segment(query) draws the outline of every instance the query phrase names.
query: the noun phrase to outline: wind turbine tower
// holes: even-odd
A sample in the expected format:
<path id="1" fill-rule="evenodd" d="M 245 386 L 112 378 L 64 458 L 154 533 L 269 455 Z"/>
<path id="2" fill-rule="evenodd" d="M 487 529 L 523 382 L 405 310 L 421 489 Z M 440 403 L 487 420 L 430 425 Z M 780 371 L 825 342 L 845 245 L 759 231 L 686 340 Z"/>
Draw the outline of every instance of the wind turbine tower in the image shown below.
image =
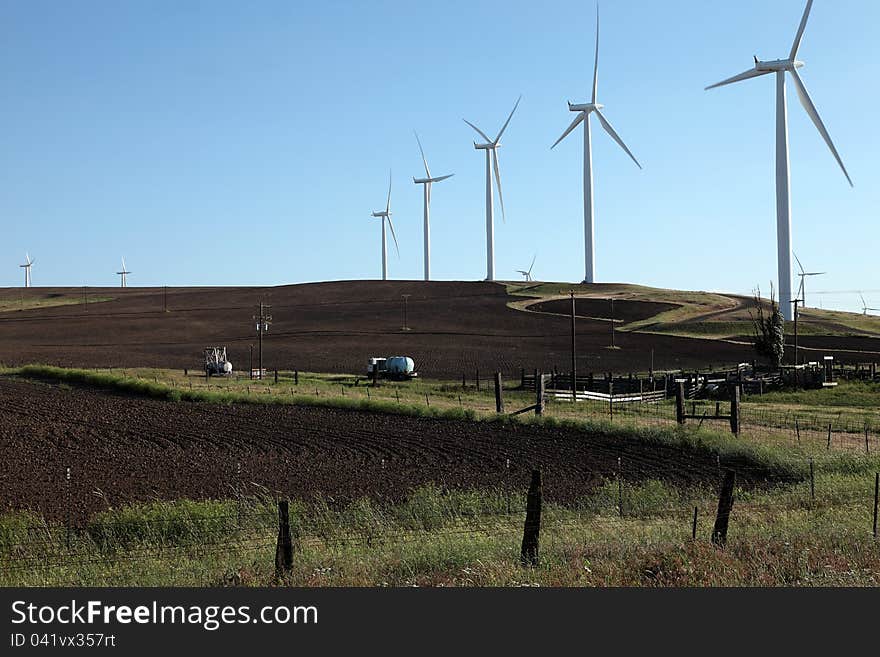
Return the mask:
<path id="1" fill-rule="evenodd" d="M 776 171 L 777 232 L 779 306 L 786 320 L 793 320 L 791 281 L 791 252 L 790 167 L 788 149 L 788 130 L 786 88 L 786 73 L 790 74 L 801 103 L 830 150 L 851 186 L 852 181 L 832 140 L 813 103 L 797 70 L 804 66 L 804 62 L 796 60 L 810 13 L 813 0 L 808 1 L 787 60 L 760 61 L 756 55 L 754 68 L 705 88 L 710 89 L 773 73 L 776 77 Z"/>
<path id="2" fill-rule="evenodd" d="M 29 254 L 26 253 L 26 260 L 25 264 L 18 265 L 25 270 L 25 280 L 24 287 L 28 288 L 31 287 L 31 267 L 34 263 L 34 261 L 30 259 Z"/>
<path id="3" fill-rule="evenodd" d="M 475 150 L 486 150 L 486 220 L 487 242 L 487 281 L 495 281 L 494 244 L 494 211 L 492 177 L 493 168 L 502 211 L 502 219 L 505 220 L 505 215 L 497 150 L 500 146 L 500 140 L 521 100 L 521 95 L 516 102 L 509 116 L 494 140 L 490 139 L 486 134 L 469 121 L 462 119 L 486 141 L 479 144 L 474 142 Z"/>
<path id="4" fill-rule="evenodd" d="M 577 112 L 577 116 L 556 142 L 551 146 L 551 150 L 564 139 L 582 122 L 584 123 L 584 149 L 583 178 L 585 241 L 585 277 L 583 283 L 595 283 L 595 244 L 593 188 L 590 115 L 595 114 L 602 127 L 630 157 L 641 170 L 641 165 L 601 112 L 605 106 L 597 102 L 598 84 L 599 25 L 599 14 L 597 5 L 596 48 L 591 102 L 583 104 L 573 104 L 568 101 L 568 107 L 571 112 Z"/>
<path id="5" fill-rule="evenodd" d="M 386 206 L 385 210 L 371 213 L 373 217 L 380 218 L 381 222 L 381 242 L 382 264 L 382 280 L 388 280 L 387 252 L 386 229 L 386 219 L 390 230 L 399 256 L 399 248 L 391 218 L 392 213 L 390 209 L 391 191 L 391 173 L 389 170 L 389 185 Z"/>
<path id="6" fill-rule="evenodd" d="M 430 206 L 432 184 L 438 182 L 448 179 L 455 175 L 454 173 L 434 178 L 431 175 L 425 155 L 417 133 L 414 131 L 422 158 L 427 177 L 420 179 L 413 177 L 413 183 L 423 185 L 424 212 L 423 210 L 424 224 L 424 281 L 430 281 Z"/>
<path id="7" fill-rule="evenodd" d="M 122 270 L 117 272 L 117 275 L 120 275 L 121 279 L 121 288 L 127 288 L 127 275 L 132 273 L 126 269 L 125 261 L 123 256 L 122 261 Z"/>

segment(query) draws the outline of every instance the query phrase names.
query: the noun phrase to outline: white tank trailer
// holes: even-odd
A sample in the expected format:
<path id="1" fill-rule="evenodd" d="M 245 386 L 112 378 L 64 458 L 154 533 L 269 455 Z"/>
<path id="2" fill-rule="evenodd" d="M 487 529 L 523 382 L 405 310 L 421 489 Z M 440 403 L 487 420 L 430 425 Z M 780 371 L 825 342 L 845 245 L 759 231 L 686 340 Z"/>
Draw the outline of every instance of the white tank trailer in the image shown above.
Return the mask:
<path id="1" fill-rule="evenodd" d="M 206 375 L 213 376 L 224 376 L 231 375 L 233 371 L 232 363 L 227 358 L 226 347 L 207 347 L 204 349 L 205 365 L 205 369 Z"/>
<path id="2" fill-rule="evenodd" d="M 367 375 L 372 378 L 375 372 L 377 377 L 400 380 L 408 380 L 418 376 L 413 359 L 406 356 L 393 356 L 384 358 L 380 357 L 372 357 L 368 359 Z"/>

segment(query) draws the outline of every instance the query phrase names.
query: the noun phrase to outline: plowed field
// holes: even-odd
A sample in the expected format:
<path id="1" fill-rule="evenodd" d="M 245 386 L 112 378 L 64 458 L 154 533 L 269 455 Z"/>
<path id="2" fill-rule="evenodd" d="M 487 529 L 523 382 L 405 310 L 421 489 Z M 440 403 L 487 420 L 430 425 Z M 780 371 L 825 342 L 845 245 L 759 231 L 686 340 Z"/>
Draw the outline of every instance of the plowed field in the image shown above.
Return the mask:
<path id="1" fill-rule="evenodd" d="M 172 403 L 4 379 L 0 381 L 0 501 L 2 509 L 31 509 L 55 519 L 65 518 L 67 493 L 64 469 L 71 467 L 70 501 L 78 521 L 97 511 L 129 502 L 157 499 L 231 497 L 238 486 L 251 493 L 266 489 L 292 496 L 343 501 L 365 495 L 383 499 L 401 499 L 414 487 L 430 482 L 450 488 L 501 487 L 508 485 L 524 491 L 532 467 L 544 468 L 547 501 L 567 502 L 582 496 L 620 466 L 624 479 L 658 478 L 677 483 L 717 483 L 718 463 L 706 453 L 633 442 L 571 430 L 522 425 L 502 426 L 481 423 L 425 419 L 328 409 L 255 405 L 225 406 L 197 403 Z M 739 483 L 763 480 L 771 476 L 742 463 L 724 463 L 741 471 Z"/>

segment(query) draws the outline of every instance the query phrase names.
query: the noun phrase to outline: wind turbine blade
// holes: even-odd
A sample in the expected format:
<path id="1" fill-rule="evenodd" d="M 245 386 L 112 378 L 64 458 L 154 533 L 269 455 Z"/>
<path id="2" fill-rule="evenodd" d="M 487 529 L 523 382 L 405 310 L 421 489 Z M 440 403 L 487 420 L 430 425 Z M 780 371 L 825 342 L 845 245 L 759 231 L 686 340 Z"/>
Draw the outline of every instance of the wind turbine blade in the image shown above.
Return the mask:
<path id="1" fill-rule="evenodd" d="M 796 254 L 792 250 L 792 253 L 794 256 L 799 268 L 801 272 L 801 274 L 804 274 L 804 269 L 799 259 Z"/>
<path id="2" fill-rule="evenodd" d="M 522 96 L 520 95 L 515 104 L 511 112 L 498 134 L 496 138 L 492 143 L 497 144 L 508 125 L 521 100 Z"/>
<path id="3" fill-rule="evenodd" d="M 598 108 L 595 112 L 602 126 L 606 131 L 621 147 L 631 158 L 640 169 L 642 169 L 641 165 L 623 141 L 608 122 Z"/>
<path id="4" fill-rule="evenodd" d="M 789 59 L 794 60 L 798 53 L 801 42 L 807 23 L 813 2 L 813 0 L 808 0 L 805 10 L 803 15 L 791 50 Z"/>
<path id="5" fill-rule="evenodd" d="M 388 213 L 390 212 L 391 188 L 392 188 L 392 174 L 390 169 L 389 171 L 389 187 L 388 192 L 385 212 Z"/>
<path id="6" fill-rule="evenodd" d="M 863 306 L 866 306 L 866 303 L 864 298 L 862 294 L 860 292 L 859 295 L 862 302 Z"/>
<path id="7" fill-rule="evenodd" d="M 533 257 L 533 259 L 529 269 L 527 273 L 530 274 L 531 274 L 531 272 L 535 263 L 536 257 L 536 253 Z"/>
<path id="8" fill-rule="evenodd" d="M 599 40 L 599 7 L 597 2 L 596 40 L 595 55 L 594 74 L 592 92 L 592 102 L 594 105 L 597 101 L 598 77 Z"/>
<path id="9" fill-rule="evenodd" d="M 567 136 L 585 119 L 586 113 L 584 112 L 580 112 L 560 137 L 554 143 L 551 147 L 551 150 Z"/>
<path id="10" fill-rule="evenodd" d="M 456 174 L 449 174 L 447 175 L 446 175 L 431 179 L 431 183 L 441 182 L 454 176 Z"/>
<path id="11" fill-rule="evenodd" d="M 427 175 L 426 178 L 431 178 L 431 176 L 423 149 L 419 138 L 417 134 L 414 129 L 415 138 L 416 137 L 419 148 L 423 161 L 425 169 Z"/>
<path id="12" fill-rule="evenodd" d="M 851 187 L 853 186 L 852 181 L 839 154 L 830 137 L 806 89 L 802 80 L 796 70 L 792 69 L 790 72 L 795 83 L 796 88 L 801 103 L 825 141 L 843 172 Z"/>
<path id="13" fill-rule="evenodd" d="M 398 256 L 399 258 L 399 247 L 398 243 L 391 218 L 390 214 L 387 218 L 389 226 L 393 239 Z"/>
<path id="14" fill-rule="evenodd" d="M 497 149 L 492 149 L 494 172 L 496 183 L 498 189 L 499 199 L 502 211 L 502 219 L 506 224 L 506 219 L 503 198 L 500 175 L 499 165 Z"/>
<path id="15" fill-rule="evenodd" d="M 709 90 L 724 86 L 745 80 L 765 75 L 772 71 L 760 71 L 753 68 L 742 73 L 731 77 L 715 84 L 705 87 L 705 90 Z"/>
<path id="16" fill-rule="evenodd" d="M 482 137 L 486 140 L 486 143 L 491 143 L 492 141 L 488 136 L 473 124 L 465 119 L 462 120 L 472 128 Z"/>

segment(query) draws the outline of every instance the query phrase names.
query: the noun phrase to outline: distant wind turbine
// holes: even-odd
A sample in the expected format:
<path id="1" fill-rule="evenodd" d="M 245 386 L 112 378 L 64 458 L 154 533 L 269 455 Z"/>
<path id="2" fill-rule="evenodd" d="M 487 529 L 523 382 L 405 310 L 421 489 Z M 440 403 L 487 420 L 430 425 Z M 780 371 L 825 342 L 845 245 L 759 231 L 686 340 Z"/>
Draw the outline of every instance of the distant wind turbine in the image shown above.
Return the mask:
<path id="1" fill-rule="evenodd" d="M 426 178 L 420 179 L 413 177 L 414 184 L 423 184 L 424 210 L 424 281 L 430 281 L 430 223 L 429 219 L 430 209 L 431 192 L 432 184 L 438 182 L 448 179 L 455 175 L 455 173 L 432 178 L 422 146 L 417 133 L 414 131 L 423 161 L 426 174 Z"/>
<path id="2" fill-rule="evenodd" d="M 389 171 L 389 185 L 385 211 L 372 212 L 372 217 L 380 218 L 381 222 L 381 229 L 382 273 L 382 280 L 388 280 L 387 252 L 386 229 L 385 225 L 386 219 L 390 230 L 399 256 L 399 248 L 391 218 L 392 213 L 390 208 L 391 194 L 391 171 Z"/>
<path id="3" fill-rule="evenodd" d="M 783 60 L 760 61 L 756 56 L 754 68 L 710 86 L 707 90 L 772 73 L 776 73 L 776 189 L 777 211 L 778 284 L 780 296 L 779 306 L 785 318 L 790 321 L 793 317 L 791 286 L 791 252 L 790 171 L 788 149 L 788 134 L 785 74 L 790 73 L 801 103 L 826 143 L 851 186 L 852 181 L 833 142 L 812 101 L 797 70 L 805 64 L 796 59 L 814 0 L 808 0 L 788 58 Z"/>
<path id="4" fill-rule="evenodd" d="M 126 289 L 127 285 L 127 274 L 133 273 L 126 269 L 125 261 L 123 256 L 122 261 L 122 270 L 117 272 L 117 275 L 120 275 L 121 279 L 121 287 Z"/>
<path id="5" fill-rule="evenodd" d="M 497 149 L 501 146 L 500 140 L 518 106 L 522 96 L 520 96 L 516 102 L 510 114 L 495 139 L 491 139 L 472 123 L 464 119 L 465 123 L 475 130 L 486 142 L 479 144 L 474 142 L 474 149 L 486 151 L 486 220 L 487 242 L 487 281 L 495 281 L 494 244 L 494 212 L 492 178 L 492 172 L 493 168 L 501 206 L 503 220 L 505 220 L 505 214 L 501 184 Z"/>
<path id="6" fill-rule="evenodd" d="M 793 254 L 800 271 L 798 275 L 800 278 L 800 284 L 797 296 L 800 296 L 801 300 L 801 306 L 805 308 L 806 307 L 805 294 L 805 280 L 807 277 L 823 275 L 827 274 L 827 272 L 806 272 L 803 267 L 801 262 L 794 251 Z"/>
<path id="7" fill-rule="evenodd" d="M 860 298 L 862 302 L 863 310 L 863 315 L 867 315 L 868 311 L 880 312 L 880 309 L 868 307 L 863 295 L 859 293 Z"/>
<path id="8" fill-rule="evenodd" d="M 584 283 L 595 283 L 595 262 L 593 188 L 590 115 L 594 113 L 603 128 L 629 156 L 641 170 L 641 165 L 601 112 L 604 105 L 597 103 L 598 81 L 599 28 L 599 14 L 597 5 L 596 49 L 591 103 L 573 105 L 569 100 L 568 105 L 569 111 L 579 113 L 569 126 L 551 148 L 552 150 L 582 122 L 584 123 L 584 153 L 583 176 L 585 243 L 585 274 Z"/>
<path id="9" fill-rule="evenodd" d="M 31 267 L 34 263 L 34 261 L 30 259 L 29 254 L 26 253 L 26 260 L 25 264 L 18 265 L 25 270 L 25 282 L 24 287 L 28 288 L 31 287 Z"/>
<path id="10" fill-rule="evenodd" d="M 531 282 L 532 280 L 531 273 L 536 259 L 536 255 L 535 255 L 528 270 L 529 271 L 519 270 L 517 272 L 523 275 L 526 282 Z"/>

